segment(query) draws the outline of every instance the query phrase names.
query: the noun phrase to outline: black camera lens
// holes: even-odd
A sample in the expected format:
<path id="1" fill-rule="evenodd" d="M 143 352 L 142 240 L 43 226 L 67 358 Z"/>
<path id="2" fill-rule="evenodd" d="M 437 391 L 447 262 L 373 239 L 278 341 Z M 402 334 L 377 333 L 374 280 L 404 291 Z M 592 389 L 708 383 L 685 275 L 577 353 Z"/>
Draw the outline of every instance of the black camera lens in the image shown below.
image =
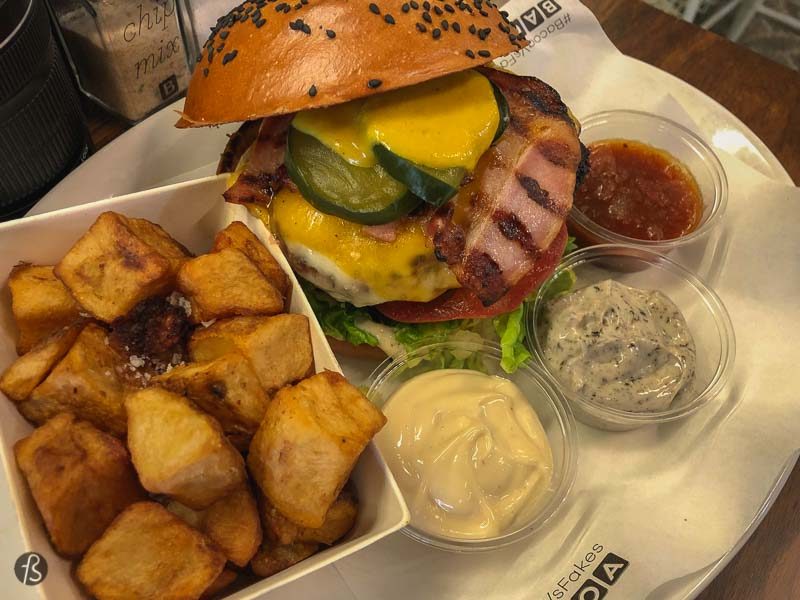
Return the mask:
<path id="1" fill-rule="evenodd" d="M 88 138 L 74 85 L 52 31 L 45 0 L 0 0 L 0 220 L 21 216 L 51 187 L 85 156 L 88 148 Z"/>

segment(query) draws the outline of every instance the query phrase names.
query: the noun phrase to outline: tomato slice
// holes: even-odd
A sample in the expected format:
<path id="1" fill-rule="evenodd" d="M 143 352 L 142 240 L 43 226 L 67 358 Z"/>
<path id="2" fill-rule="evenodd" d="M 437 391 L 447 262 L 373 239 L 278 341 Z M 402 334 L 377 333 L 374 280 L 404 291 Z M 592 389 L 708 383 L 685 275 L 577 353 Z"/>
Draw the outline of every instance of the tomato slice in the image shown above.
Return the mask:
<path id="1" fill-rule="evenodd" d="M 460 288 L 446 292 L 429 302 L 394 301 L 376 305 L 375 308 L 387 317 L 399 322 L 414 323 L 437 322 L 457 319 L 493 317 L 514 310 L 548 277 L 552 274 L 562 255 L 568 238 L 565 224 L 552 243 L 536 262 L 531 270 L 495 303 L 486 307 L 471 290 Z"/>

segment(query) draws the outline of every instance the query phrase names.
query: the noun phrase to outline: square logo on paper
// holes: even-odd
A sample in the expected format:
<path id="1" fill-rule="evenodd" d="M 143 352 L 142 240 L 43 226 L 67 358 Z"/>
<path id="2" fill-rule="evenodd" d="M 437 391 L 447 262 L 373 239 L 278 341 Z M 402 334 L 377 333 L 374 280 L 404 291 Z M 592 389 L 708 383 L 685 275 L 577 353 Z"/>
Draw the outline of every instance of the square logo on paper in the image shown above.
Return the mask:
<path id="1" fill-rule="evenodd" d="M 629 561 L 613 553 L 609 552 L 602 560 L 598 566 L 593 572 L 593 576 L 609 586 L 613 585 L 629 566 Z"/>
<path id="2" fill-rule="evenodd" d="M 542 0 L 534 6 L 525 11 L 520 16 L 514 23 L 520 33 L 532 32 L 546 20 L 561 10 L 561 6 L 554 0 Z"/>
<path id="3" fill-rule="evenodd" d="M 546 19 L 556 14 L 561 8 L 559 4 L 554 0 L 541 0 L 537 5 L 541 12 L 544 18 Z"/>
<path id="4" fill-rule="evenodd" d="M 161 94 L 163 100 L 165 100 L 176 94 L 178 91 L 178 84 L 176 76 L 174 74 L 169 77 L 163 81 L 159 83 L 159 90 Z"/>
<path id="5" fill-rule="evenodd" d="M 571 598 L 571 600 L 602 600 L 608 592 L 607 588 L 591 579 L 587 579 L 575 593 Z"/>

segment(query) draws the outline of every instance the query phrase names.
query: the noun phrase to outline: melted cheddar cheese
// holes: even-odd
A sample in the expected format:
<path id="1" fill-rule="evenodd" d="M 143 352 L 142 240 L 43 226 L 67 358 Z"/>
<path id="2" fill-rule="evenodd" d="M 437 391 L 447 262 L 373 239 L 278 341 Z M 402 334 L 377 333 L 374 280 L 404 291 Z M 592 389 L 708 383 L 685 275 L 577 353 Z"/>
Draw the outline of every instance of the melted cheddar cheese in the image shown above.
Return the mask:
<path id="1" fill-rule="evenodd" d="M 367 167 L 376 164 L 372 147 L 379 142 L 396 154 L 418 164 L 435 168 L 462 167 L 473 171 L 478 160 L 489 147 L 498 128 L 500 116 L 493 90 L 487 78 L 472 70 L 455 73 L 412 86 L 326 108 L 303 111 L 294 116 L 293 127 L 314 137 L 352 164 Z"/>
<path id="2" fill-rule="evenodd" d="M 348 301 L 358 306 L 370 305 L 391 300 L 429 301 L 448 289 L 460 287 L 454 276 L 446 266 L 435 259 L 432 246 L 419 220 L 410 219 L 397 222 L 397 238 L 392 242 L 381 241 L 365 233 L 363 226 L 318 211 L 298 193 L 284 187 L 272 201 L 270 222 L 273 230 L 285 244 L 290 262 L 299 274 L 338 299 Z"/>

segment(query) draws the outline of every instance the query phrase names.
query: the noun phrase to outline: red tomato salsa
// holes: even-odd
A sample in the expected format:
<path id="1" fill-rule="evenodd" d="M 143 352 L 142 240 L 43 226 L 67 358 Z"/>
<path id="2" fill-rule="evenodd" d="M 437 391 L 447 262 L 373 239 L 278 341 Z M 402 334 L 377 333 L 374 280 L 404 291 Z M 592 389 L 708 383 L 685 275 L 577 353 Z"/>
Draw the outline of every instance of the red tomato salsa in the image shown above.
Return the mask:
<path id="1" fill-rule="evenodd" d="M 590 143 L 590 171 L 576 192 L 574 204 L 591 221 L 618 234 L 641 240 L 668 240 L 684 236 L 698 227 L 702 216 L 703 202 L 696 180 L 683 163 L 665 151 L 634 140 L 613 139 Z"/>

